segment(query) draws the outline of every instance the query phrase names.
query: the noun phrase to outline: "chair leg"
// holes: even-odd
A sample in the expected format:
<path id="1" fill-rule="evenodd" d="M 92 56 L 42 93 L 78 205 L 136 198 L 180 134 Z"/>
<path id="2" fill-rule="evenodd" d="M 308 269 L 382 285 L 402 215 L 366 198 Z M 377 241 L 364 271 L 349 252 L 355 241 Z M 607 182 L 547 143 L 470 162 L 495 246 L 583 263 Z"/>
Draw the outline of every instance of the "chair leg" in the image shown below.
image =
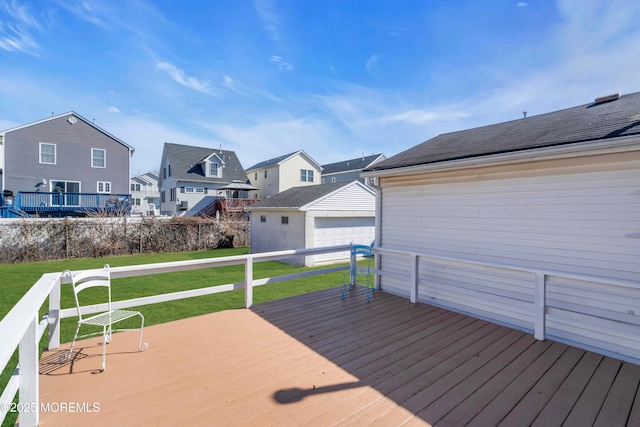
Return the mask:
<path id="1" fill-rule="evenodd" d="M 102 371 L 104 372 L 106 369 L 106 356 L 107 336 L 108 332 L 107 331 L 107 325 L 103 326 L 103 341 L 102 345 L 103 349 L 102 356 Z M 110 333 L 110 324 L 109 326 L 109 335 Z"/>
<path id="2" fill-rule="evenodd" d="M 141 319 L 141 324 L 139 336 L 139 342 L 138 346 L 140 351 L 142 352 L 146 350 L 148 348 L 148 344 L 142 342 L 143 331 L 144 325 L 144 317 L 141 313 L 137 313 L 140 315 Z"/>
<path id="3" fill-rule="evenodd" d="M 76 330 L 69 351 L 61 355 L 59 359 L 60 363 L 64 363 L 70 360 L 72 355 L 77 338 L 80 328 L 81 324 L 82 323 L 78 322 Z"/>

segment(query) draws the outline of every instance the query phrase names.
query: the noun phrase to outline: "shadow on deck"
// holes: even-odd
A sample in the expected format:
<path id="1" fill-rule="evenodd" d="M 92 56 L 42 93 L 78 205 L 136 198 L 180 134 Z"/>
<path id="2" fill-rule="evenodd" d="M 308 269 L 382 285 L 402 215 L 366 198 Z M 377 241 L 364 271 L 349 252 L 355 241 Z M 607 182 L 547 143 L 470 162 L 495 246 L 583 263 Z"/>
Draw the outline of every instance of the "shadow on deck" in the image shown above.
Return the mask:
<path id="1" fill-rule="evenodd" d="M 250 310 L 232 310 L 145 328 L 145 339 L 151 347 L 145 353 L 136 353 L 136 333 L 117 334 L 108 349 L 107 370 L 99 373 L 101 350 L 96 339 L 83 342 L 79 356 L 63 366 L 57 362 L 60 351 L 45 352 L 41 361 L 41 400 L 44 404 L 77 403 L 99 411 L 49 411 L 41 414 L 41 425 L 270 425 L 435 425 L 450 426 L 473 425 L 637 425 L 640 421 L 640 367 L 552 341 L 537 341 L 529 334 L 423 304 L 412 305 L 408 300 L 379 291 L 368 304 L 361 288 L 342 301 L 339 288 L 334 288 L 258 305 Z"/>

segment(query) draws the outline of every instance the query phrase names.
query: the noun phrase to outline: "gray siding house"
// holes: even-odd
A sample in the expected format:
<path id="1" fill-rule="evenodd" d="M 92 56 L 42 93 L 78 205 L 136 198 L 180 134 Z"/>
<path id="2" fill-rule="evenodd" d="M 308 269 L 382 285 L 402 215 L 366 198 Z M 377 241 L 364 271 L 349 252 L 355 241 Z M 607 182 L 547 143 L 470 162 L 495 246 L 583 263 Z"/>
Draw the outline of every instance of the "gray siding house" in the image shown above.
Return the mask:
<path id="1" fill-rule="evenodd" d="M 356 180 L 366 184 L 365 179 L 361 177 L 362 171 L 373 166 L 375 164 L 387 158 L 384 154 L 373 154 L 369 156 L 364 156 L 364 153 L 363 156 L 358 158 L 322 165 L 321 183 L 349 182 Z"/>
<path id="2" fill-rule="evenodd" d="M 378 203 L 376 215 L 376 263 L 382 272 L 378 284 L 386 291 L 533 333 L 537 339 L 549 338 L 640 364 L 640 93 L 599 98 L 589 104 L 488 126 L 439 135 L 371 167 L 364 175 L 378 180 Z"/>
<path id="3" fill-rule="evenodd" d="M 74 193 L 129 194 L 130 159 L 134 151 L 131 146 L 73 111 L 0 132 L 1 148 L 4 152 L 1 165 L 2 175 L 1 189 L 16 192 L 32 192 L 36 191 Z"/>
<path id="4" fill-rule="evenodd" d="M 217 198 L 248 198 L 248 194 L 229 188 L 235 186 L 240 187 L 247 182 L 247 177 L 239 159 L 234 151 L 202 147 L 198 147 L 169 143 L 165 143 L 161 160 L 159 181 L 160 201 L 160 214 L 165 215 L 181 215 L 185 214 L 207 196 L 213 196 Z"/>

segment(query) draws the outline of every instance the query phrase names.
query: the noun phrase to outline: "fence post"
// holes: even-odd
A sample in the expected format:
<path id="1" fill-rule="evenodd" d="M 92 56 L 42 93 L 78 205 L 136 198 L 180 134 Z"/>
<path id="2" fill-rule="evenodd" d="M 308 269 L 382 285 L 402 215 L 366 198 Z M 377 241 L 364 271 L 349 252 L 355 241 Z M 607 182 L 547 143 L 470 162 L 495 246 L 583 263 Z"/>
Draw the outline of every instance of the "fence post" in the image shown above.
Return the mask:
<path id="1" fill-rule="evenodd" d="M 38 318 L 37 313 L 32 316 L 29 326 L 19 344 L 19 403 L 22 407 L 27 409 L 20 413 L 20 418 L 19 422 L 21 426 L 37 426 L 39 421 L 39 373 L 38 366 L 39 344 L 37 336 L 38 322 Z"/>
<path id="2" fill-rule="evenodd" d="M 69 222 L 66 218 L 64 221 L 65 227 L 65 242 L 66 258 L 69 259 Z"/>
<path id="3" fill-rule="evenodd" d="M 541 272 L 536 272 L 535 299 L 535 314 L 534 337 L 538 340 L 544 340 L 546 332 L 546 275 Z"/>
<path id="4" fill-rule="evenodd" d="M 253 296 L 252 292 L 253 286 L 253 257 L 247 257 L 245 261 L 245 307 L 250 308 L 253 303 Z"/>
<path id="5" fill-rule="evenodd" d="M 47 316 L 48 322 L 48 350 L 58 348 L 60 344 L 60 313 L 61 285 L 61 281 L 59 277 L 49 295 L 49 308 Z"/>

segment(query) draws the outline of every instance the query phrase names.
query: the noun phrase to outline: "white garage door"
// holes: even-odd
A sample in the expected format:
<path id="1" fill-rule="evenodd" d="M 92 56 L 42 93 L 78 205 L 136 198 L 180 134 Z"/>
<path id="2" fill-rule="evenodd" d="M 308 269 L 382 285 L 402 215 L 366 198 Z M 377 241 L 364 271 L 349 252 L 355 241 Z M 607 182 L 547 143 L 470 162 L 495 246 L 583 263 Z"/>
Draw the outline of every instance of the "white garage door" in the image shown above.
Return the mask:
<path id="1" fill-rule="evenodd" d="M 314 247 L 330 246 L 354 243 L 370 245 L 375 236 L 375 217 L 348 217 L 344 218 L 332 217 L 315 218 L 314 237 Z M 344 258 L 348 258 L 349 252 L 339 253 L 317 255 L 314 260 L 316 261 L 324 261 Z"/>

